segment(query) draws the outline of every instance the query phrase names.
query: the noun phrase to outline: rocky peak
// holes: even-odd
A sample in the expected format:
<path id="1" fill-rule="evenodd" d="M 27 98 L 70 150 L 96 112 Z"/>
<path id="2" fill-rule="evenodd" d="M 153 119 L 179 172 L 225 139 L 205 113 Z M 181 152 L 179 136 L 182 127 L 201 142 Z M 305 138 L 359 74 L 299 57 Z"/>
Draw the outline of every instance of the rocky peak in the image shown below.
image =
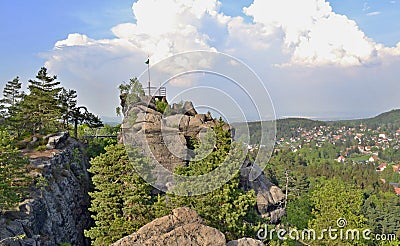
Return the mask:
<path id="1" fill-rule="evenodd" d="M 154 98 L 147 96 L 141 96 L 138 101 L 130 104 L 123 107 L 124 119 L 122 127 L 128 133 L 123 136 L 127 138 L 136 146 L 140 146 L 144 155 L 149 156 L 154 156 L 155 160 L 167 169 L 172 171 L 178 166 L 185 166 L 190 155 L 190 151 L 188 147 L 190 138 L 195 138 L 199 139 L 199 133 L 203 130 L 213 128 L 219 121 L 212 118 L 210 114 L 198 114 L 193 106 L 192 102 L 184 102 L 182 105 L 174 104 L 167 110 L 168 114 L 163 114 L 157 111 L 156 102 Z M 230 125 L 225 123 L 224 129 L 230 130 Z"/>

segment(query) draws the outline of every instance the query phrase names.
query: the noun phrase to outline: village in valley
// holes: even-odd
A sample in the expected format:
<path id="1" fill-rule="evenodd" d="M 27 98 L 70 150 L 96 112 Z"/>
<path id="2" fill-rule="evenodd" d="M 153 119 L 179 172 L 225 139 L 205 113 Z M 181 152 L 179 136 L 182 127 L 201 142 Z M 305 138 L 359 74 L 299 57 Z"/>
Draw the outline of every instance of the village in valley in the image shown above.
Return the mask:
<path id="1" fill-rule="evenodd" d="M 400 128 L 384 127 L 377 125 L 373 127 L 362 124 L 349 127 L 341 125 L 329 124 L 323 124 L 309 128 L 300 126 L 290 128 L 290 131 L 277 139 L 275 147 L 275 151 L 279 151 L 282 149 L 289 149 L 293 152 L 296 152 L 303 148 L 309 148 L 311 152 L 314 148 L 321 148 L 325 146 L 333 145 L 337 151 L 337 156 L 334 160 L 345 165 L 353 165 L 374 164 L 378 173 L 387 172 L 392 172 L 399 175 L 396 182 L 388 183 L 393 186 L 395 193 L 400 197 L 400 188 L 398 182 L 400 178 L 400 165 L 399 154 L 395 155 L 392 153 L 400 153 Z M 384 183 L 387 181 L 383 178 L 380 180 Z"/>

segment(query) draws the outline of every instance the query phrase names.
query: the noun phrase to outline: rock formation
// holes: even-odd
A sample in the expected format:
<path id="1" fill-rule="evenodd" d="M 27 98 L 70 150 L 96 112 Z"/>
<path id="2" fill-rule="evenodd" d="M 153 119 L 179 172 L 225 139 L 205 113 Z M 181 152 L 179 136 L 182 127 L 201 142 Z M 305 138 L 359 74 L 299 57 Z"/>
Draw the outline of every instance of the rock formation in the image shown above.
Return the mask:
<path id="1" fill-rule="evenodd" d="M 61 243 L 69 243 L 72 245 L 89 245 L 89 243 L 84 237 L 84 229 L 90 228 L 91 219 L 88 211 L 89 203 L 89 198 L 88 193 L 91 188 L 91 182 L 87 170 L 89 164 L 83 153 L 83 147 L 81 143 L 71 138 L 66 138 L 63 143 L 64 147 L 59 150 L 54 149 L 50 151 L 34 153 L 31 156 L 29 168 L 30 172 L 36 182 L 30 189 L 28 193 L 30 198 L 20 203 L 18 211 L 10 211 L 0 214 L 0 245 L 58 245 Z"/>
<path id="2" fill-rule="evenodd" d="M 192 157 L 190 147 L 188 143 L 191 138 L 199 138 L 199 133 L 206 129 L 213 128 L 219 121 L 212 118 L 210 114 L 198 114 L 191 102 L 185 102 L 183 105 L 173 104 L 168 115 L 164 115 L 156 110 L 156 102 L 154 98 L 147 96 L 143 96 L 138 101 L 123 106 L 123 112 L 125 117 L 123 123 L 123 139 L 131 144 L 140 147 L 144 155 L 149 156 L 154 156 L 155 160 L 170 171 L 172 171 L 178 166 L 185 166 L 188 160 Z M 241 169 L 241 186 L 246 190 L 255 190 L 257 197 L 257 208 L 261 216 L 270 218 L 273 223 L 278 221 L 285 213 L 285 209 L 283 206 L 285 197 L 280 188 L 270 182 L 263 173 L 252 182 L 249 178 L 250 169 L 258 166 L 246 160 Z M 225 123 L 223 127 L 226 130 L 230 130 L 233 136 L 234 133 L 229 124 Z M 167 183 L 164 179 L 161 183 Z"/>
<path id="3" fill-rule="evenodd" d="M 256 194 L 257 198 L 257 209 L 260 215 L 265 218 L 269 218 L 272 223 L 278 222 L 281 217 L 285 214 L 285 210 L 284 203 L 285 197 L 281 189 L 269 181 L 263 173 L 259 176 L 253 181 L 250 181 L 249 176 L 250 172 L 252 168 L 257 168 L 256 164 L 246 161 L 243 165 L 240 171 L 240 184 L 244 190 L 254 190 Z"/>
<path id="4" fill-rule="evenodd" d="M 263 246 L 264 244 L 257 240 L 249 238 L 244 238 L 226 243 L 225 235 L 218 230 L 204 225 L 202 220 L 195 211 L 191 210 L 186 207 L 181 208 L 173 209 L 172 214 L 154 220 L 141 228 L 136 232 L 117 241 L 111 246 L 140 246 L 163 245 L 167 246 L 171 245 L 182 245 L 223 246 L 227 245 L 232 246 Z"/>
<path id="5" fill-rule="evenodd" d="M 191 102 L 185 102 L 183 106 L 173 105 L 170 115 L 164 115 L 156 110 L 154 97 L 142 96 L 139 101 L 123 107 L 124 118 L 123 125 L 123 133 L 124 141 L 136 146 L 140 146 L 145 156 L 153 156 L 155 160 L 171 172 L 178 166 L 185 166 L 191 155 L 191 151 L 188 148 L 188 141 L 192 138 L 198 138 L 198 134 L 203 130 L 211 128 L 218 124 L 218 121 L 214 119 L 208 114 L 197 114 Z M 225 123 L 224 128 L 229 129 L 229 125 Z"/>

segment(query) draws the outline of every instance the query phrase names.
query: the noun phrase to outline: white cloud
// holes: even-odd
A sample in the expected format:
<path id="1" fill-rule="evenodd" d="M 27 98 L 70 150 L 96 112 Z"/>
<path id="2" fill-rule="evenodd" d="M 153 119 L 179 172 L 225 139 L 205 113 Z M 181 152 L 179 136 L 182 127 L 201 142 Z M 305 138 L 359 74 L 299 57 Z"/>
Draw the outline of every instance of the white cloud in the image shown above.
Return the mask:
<path id="1" fill-rule="evenodd" d="M 354 21 L 345 16 L 335 13 L 329 3 L 324 0 L 305 0 L 301 1 L 285 0 L 255 0 L 248 8 L 244 8 L 244 13 L 253 18 L 254 22 L 248 23 L 238 16 L 227 16 L 219 12 L 220 3 L 216 0 L 139 0 L 131 6 L 137 23 L 121 23 L 111 29 L 116 38 L 98 40 L 89 38 L 84 34 L 69 34 L 67 39 L 56 42 L 53 50 L 47 54 L 46 66 L 54 73 L 66 78 L 73 88 L 78 88 L 84 99 L 82 103 L 104 111 L 109 115 L 113 114 L 115 107 L 118 103 L 117 91 L 110 93 L 110 86 L 116 87 L 122 81 L 141 74 L 146 68 L 144 62 L 150 54 L 151 65 L 177 53 L 194 50 L 216 50 L 237 56 L 256 70 L 262 78 L 271 83 L 270 88 L 275 91 L 275 98 L 284 110 L 290 107 L 288 103 L 297 100 L 296 106 L 309 109 L 318 105 L 317 100 L 324 100 L 330 97 L 321 91 L 321 96 L 302 98 L 302 94 L 292 96 L 293 100 L 282 100 L 286 92 L 278 87 L 292 88 L 295 93 L 310 91 L 307 83 L 322 85 L 335 82 L 325 78 L 326 74 L 333 76 L 341 76 L 351 84 L 352 78 L 361 81 L 366 71 L 356 69 L 371 66 L 379 70 L 380 66 L 385 66 L 385 72 L 395 64 L 399 64 L 400 50 L 400 43 L 395 47 L 386 47 L 367 37 Z M 181 66 L 166 69 L 178 73 L 190 68 L 190 63 L 183 62 Z M 177 78 L 170 83 L 176 86 L 191 86 L 192 82 Z M 199 58 L 204 69 L 213 61 Z M 347 75 L 348 71 L 363 72 L 355 76 Z M 94 95 L 100 94 L 105 96 L 99 97 Z"/>
<path id="2" fill-rule="evenodd" d="M 84 46 L 89 45 L 95 43 L 95 40 L 90 39 L 85 35 L 83 35 L 76 33 L 72 34 L 69 34 L 67 38 L 67 39 L 59 41 L 56 42 L 55 47 L 56 49 L 60 49 L 67 46 Z"/>
<path id="3" fill-rule="evenodd" d="M 379 15 L 382 13 L 378 11 L 373 11 L 375 12 L 370 12 L 365 15 L 370 16 L 374 16 Z"/>
<path id="4" fill-rule="evenodd" d="M 272 30 L 279 29 L 284 32 L 284 43 L 286 52 L 293 54 L 290 63 L 310 66 L 329 65 L 329 64 L 346 66 L 351 65 L 360 65 L 366 63 L 375 56 L 375 43 L 366 37 L 354 21 L 350 20 L 345 16 L 334 13 L 329 3 L 323 0 L 309 0 L 299 1 L 283 0 L 279 1 L 267 0 L 255 0 L 251 6 L 245 9 L 246 14 L 253 17 L 256 23 L 260 23 Z"/>

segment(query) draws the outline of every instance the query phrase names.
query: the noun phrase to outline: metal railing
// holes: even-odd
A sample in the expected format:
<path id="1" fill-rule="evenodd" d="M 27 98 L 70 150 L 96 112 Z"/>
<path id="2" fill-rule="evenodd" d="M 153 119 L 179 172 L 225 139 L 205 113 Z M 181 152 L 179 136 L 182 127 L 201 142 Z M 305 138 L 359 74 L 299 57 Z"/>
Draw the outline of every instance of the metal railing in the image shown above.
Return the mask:
<path id="1" fill-rule="evenodd" d="M 148 93 L 148 95 L 155 96 L 160 96 L 165 97 L 166 95 L 166 87 L 146 87 L 145 90 L 146 93 Z"/>

